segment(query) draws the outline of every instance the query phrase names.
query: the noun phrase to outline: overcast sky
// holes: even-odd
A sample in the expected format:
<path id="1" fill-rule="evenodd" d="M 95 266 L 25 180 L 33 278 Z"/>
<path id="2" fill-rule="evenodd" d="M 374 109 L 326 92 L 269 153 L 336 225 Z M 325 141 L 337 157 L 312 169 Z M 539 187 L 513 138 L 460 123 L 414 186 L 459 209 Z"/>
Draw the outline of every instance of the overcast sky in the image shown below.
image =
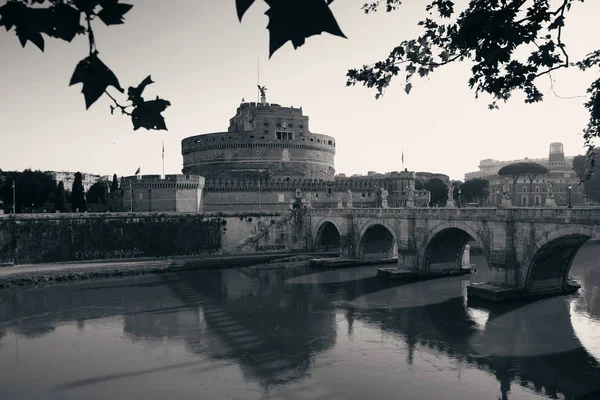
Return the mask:
<path id="1" fill-rule="evenodd" d="M 375 101 L 374 90 L 361 87 L 345 88 L 347 69 L 383 59 L 395 44 L 420 33 L 415 23 L 424 15 L 422 2 L 406 2 L 398 12 L 366 15 L 359 9 L 365 0 L 337 0 L 331 7 L 348 40 L 326 34 L 309 38 L 304 46 L 295 51 L 289 42 L 269 60 L 266 4 L 257 1 L 239 24 L 233 0 L 128 0 L 134 7 L 127 15 L 125 25 L 106 27 L 99 21 L 94 25 L 100 57 L 117 75 L 123 87 L 134 86 L 150 73 L 156 83 L 145 89 L 146 97 L 162 96 L 173 104 L 164 114 L 170 131 L 133 131 L 130 119 L 124 116 L 109 114 L 110 99 L 104 97 L 86 111 L 80 85 L 68 86 L 74 67 L 88 52 L 87 36 L 79 36 L 70 44 L 48 38 L 44 54 L 30 43 L 23 50 L 13 32 L 0 31 L 0 73 L 1 123 L 0 168 L 4 170 L 40 169 L 130 175 L 140 166 L 143 174 L 159 174 L 162 168 L 161 147 L 165 142 L 165 173 L 182 172 L 181 139 L 196 134 L 225 131 L 241 99 L 256 101 L 257 60 L 260 56 L 260 82 L 268 87 L 267 101 L 287 106 L 301 106 L 310 118 L 310 131 L 334 136 L 337 140 L 336 172 L 349 174 L 401 170 L 401 150 L 405 151 L 405 167 L 412 170 L 446 173 L 455 179 L 463 179 L 465 172 L 477 170 L 479 160 L 547 157 L 550 142 L 563 141 L 567 156 L 583 153 L 582 130 L 588 120 L 583 97 L 564 101 L 551 94 L 548 77 L 539 85 L 547 97 L 542 104 L 526 105 L 518 94 L 498 111 L 487 111 L 488 98 L 476 99 L 467 85 L 470 64 L 456 64 L 437 71 L 430 79 L 414 79 L 411 95 L 404 94 L 401 78 L 394 81 L 383 98 Z M 596 24 L 600 9 L 598 2 L 574 3 L 563 36 L 572 61 L 599 47 L 600 25 Z M 596 75 L 571 69 L 554 73 L 556 92 L 563 97 L 582 96 Z"/>

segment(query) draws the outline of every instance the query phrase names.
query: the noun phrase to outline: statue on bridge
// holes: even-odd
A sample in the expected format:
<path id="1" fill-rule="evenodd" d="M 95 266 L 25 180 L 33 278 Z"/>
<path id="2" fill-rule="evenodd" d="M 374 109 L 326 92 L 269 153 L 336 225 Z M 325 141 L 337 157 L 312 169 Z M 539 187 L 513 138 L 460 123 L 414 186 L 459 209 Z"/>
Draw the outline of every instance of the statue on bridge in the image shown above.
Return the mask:
<path id="1" fill-rule="evenodd" d="M 553 198 L 553 188 L 554 182 L 553 180 L 549 180 L 547 183 L 547 186 L 548 198 Z"/>
<path id="2" fill-rule="evenodd" d="M 339 208 L 343 208 L 343 206 L 342 193 L 340 193 L 342 192 L 338 193 L 337 206 Z"/>
<path id="3" fill-rule="evenodd" d="M 382 204 L 382 208 L 388 208 L 388 191 L 383 187 L 380 188 L 381 192 Z"/>
<path id="4" fill-rule="evenodd" d="M 349 189 L 348 188 L 347 195 L 347 208 L 353 208 L 353 202 L 352 191 Z"/>
<path id="5" fill-rule="evenodd" d="M 509 182 L 508 178 L 504 178 L 502 181 L 502 193 L 504 198 L 509 199 L 510 197 L 510 189 Z"/>
<path id="6" fill-rule="evenodd" d="M 308 193 L 307 196 L 306 203 L 306 207 L 308 208 L 312 208 L 311 204 L 312 198 L 311 193 Z"/>
<path id="7" fill-rule="evenodd" d="M 450 208 L 454 208 L 455 205 L 454 200 L 453 191 L 454 193 L 454 187 L 450 181 L 449 180 L 447 187 L 447 200 L 446 207 Z"/>

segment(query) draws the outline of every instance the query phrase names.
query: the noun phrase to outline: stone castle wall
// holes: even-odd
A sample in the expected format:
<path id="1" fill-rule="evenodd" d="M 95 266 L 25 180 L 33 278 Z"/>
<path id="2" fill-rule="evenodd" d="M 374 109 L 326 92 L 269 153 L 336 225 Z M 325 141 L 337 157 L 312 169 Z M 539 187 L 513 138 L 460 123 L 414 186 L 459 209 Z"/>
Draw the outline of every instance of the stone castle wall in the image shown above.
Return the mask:
<path id="1" fill-rule="evenodd" d="M 103 259 L 125 259 L 145 257 L 190 256 L 205 256 L 240 253 L 242 246 L 245 252 L 264 252 L 302 250 L 304 246 L 301 233 L 296 235 L 288 214 L 263 213 L 218 215 L 214 214 L 148 213 L 104 214 L 46 214 L 4 215 L 0 218 L 0 263 L 30 264 Z M 264 230 L 277 225 L 278 235 L 264 235 Z M 245 241 L 260 236 L 254 243 Z"/>

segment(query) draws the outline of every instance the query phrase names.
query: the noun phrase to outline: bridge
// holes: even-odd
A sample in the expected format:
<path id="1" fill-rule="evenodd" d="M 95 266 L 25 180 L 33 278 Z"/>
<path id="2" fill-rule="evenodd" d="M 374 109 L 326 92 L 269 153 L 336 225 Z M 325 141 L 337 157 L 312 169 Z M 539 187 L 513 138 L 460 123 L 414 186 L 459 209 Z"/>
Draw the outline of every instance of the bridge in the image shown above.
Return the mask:
<path id="1" fill-rule="evenodd" d="M 416 272 L 426 277 L 442 270 L 460 270 L 465 246 L 471 241 L 475 241 L 481 249 L 490 269 L 490 280 L 485 283 L 470 285 L 468 289 L 469 296 L 495 301 L 542 295 L 571 293 L 580 287 L 568 278 L 571 264 L 580 247 L 591 238 L 600 239 L 600 208 L 580 208 L 388 208 L 366 209 L 310 209 L 306 211 L 307 223 L 307 240 L 312 250 L 339 248 L 342 256 L 360 260 L 398 257 L 398 268 L 400 272 Z"/>

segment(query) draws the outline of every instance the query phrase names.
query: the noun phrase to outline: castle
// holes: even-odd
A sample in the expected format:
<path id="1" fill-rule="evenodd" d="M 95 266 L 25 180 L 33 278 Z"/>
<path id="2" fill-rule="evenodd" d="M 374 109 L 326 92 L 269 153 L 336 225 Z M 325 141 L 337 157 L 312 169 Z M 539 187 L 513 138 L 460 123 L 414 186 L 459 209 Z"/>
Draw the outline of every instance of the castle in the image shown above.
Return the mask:
<path id="1" fill-rule="evenodd" d="M 335 173 L 336 144 L 334 137 L 310 132 L 309 117 L 303 114 L 302 108 L 288 107 L 267 103 L 262 90 L 261 103 L 242 102 L 230 120 L 227 132 L 208 133 L 182 139 L 183 174 L 161 177 L 157 175 L 133 176 L 122 178 L 121 199 L 111 201 L 111 211 L 235 212 L 280 211 L 295 208 L 326 208 L 427 207 L 431 194 L 424 190 L 415 190 L 415 173 L 407 171 L 349 178 Z"/>

